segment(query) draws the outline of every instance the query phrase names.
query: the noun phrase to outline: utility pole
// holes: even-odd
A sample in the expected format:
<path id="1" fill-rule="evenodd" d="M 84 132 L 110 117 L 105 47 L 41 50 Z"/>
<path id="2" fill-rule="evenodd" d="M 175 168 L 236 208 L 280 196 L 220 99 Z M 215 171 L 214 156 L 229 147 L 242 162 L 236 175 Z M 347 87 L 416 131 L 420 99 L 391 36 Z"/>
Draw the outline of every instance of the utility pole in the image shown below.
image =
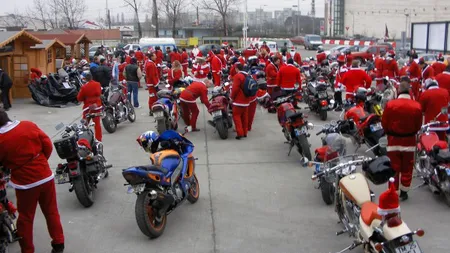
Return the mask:
<path id="1" fill-rule="evenodd" d="M 199 17 L 199 8 L 197 5 L 196 10 L 197 22 L 197 26 L 201 25 L 200 24 Z"/>
<path id="2" fill-rule="evenodd" d="M 106 21 L 107 19 L 109 29 L 111 29 L 111 24 L 110 11 L 108 7 L 108 0 L 106 0 Z"/>
<path id="3" fill-rule="evenodd" d="M 333 1 L 331 0 L 329 2 L 329 20 L 327 21 L 329 24 L 329 36 L 332 36 L 332 5 Z"/>
<path id="4" fill-rule="evenodd" d="M 300 35 L 300 0 L 298 0 L 297 11 L 297 16 L 296 14 L 297 22 L 297 36 Z"/>
<path id="5" fill-rule="evenodd" d="M 313 24 L 313 34 L 315 34 L 315 0 L 312 0 L 311 3 L 311 13 Z"/>
<path id="6" fill-rule="evenodd" d="M 245 6 L 244 17 L 243 36 L 244 42 L 244 49 L 248 48 L 247 47 L 247 32 L 248 28 L 247 11 L 248 11 L 247 8 L 247 0 L 244 1 Z"/>

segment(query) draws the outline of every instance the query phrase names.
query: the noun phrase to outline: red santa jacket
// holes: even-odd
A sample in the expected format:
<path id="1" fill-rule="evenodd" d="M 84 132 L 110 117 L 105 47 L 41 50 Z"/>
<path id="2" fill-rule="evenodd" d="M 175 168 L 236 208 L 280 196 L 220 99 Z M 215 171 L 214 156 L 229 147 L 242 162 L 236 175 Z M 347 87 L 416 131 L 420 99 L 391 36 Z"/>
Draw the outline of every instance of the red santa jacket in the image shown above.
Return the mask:
<path id="1" fill-rule="evenodd" d="M 206 63 L 202 65 L 198 64 L 194 64 L 191 71 L 195 78 L 200 79 L 208 78 L 207 77 L 210 71 L 209 65 Z"/>
<path id="2" fill-rule="evenodd" d="M 129 55 L 127 55 L 125 59 L 125 62 L 128 64 L 132 63 L 131 62 L 131 58 L 133 58 Z"/>
<path id="3" fill-rule="evenodd" d="M 83 102 L 83 109 L 87 108 L 92 105 L 97 105 L 96 109 L 98 110 L 102 109 L 102 104 L 101 97 L 102 93 L 101 88 L 101 84 L 98 82 L 91 80 L 82 86 L 77 96 L 77 100 L 80 102 Z"/>
<path id="4" fill-rule="evenodd" d="M 376 78 L 383 78 L 382 72 L 383 73 L 385 59 L 382 57 L 377 57 L 375 60 L 375 66 Z"/>
<path id="5" fill-rule="evenodd" d="M 368 74 L 362 69 L 358 68 L 350 68 L 345 74 L 342 79 L 341 82 L 346 88 L 347 93 L 354 93 L 360 87 L 370 88 L 372 80 Z"/>
<path id="6" fill-rule="evenodd" d="M 31 71 L 30 78 L 33 79 L 40 78 L 42 76 L 42 72 L 37 68 L 31 68 L 30 71 Z"/>
<path id="7" fill-rule="evenodd" d="M 268 90 L 259 89 L 256 94 L 256 98 L 259 100 L 261 100 L 267 97 L 271 97 L 270 96 L 267 91 Z"/>
<path id="8" fill-rule="evenodd" d="M 383 74 L 382 72 L 383 77 L 386 76 L 387 76 L 390 78 L 396 78 L 399 76 L 398 69 L 399 71 L 398 65 L 396 60 L 393 59 L 389 61 L 386 60 L 385 63 L 383 67 Z"/>
<path id="9" fill-rule="evenodd" d="M 263 49 L 268 53 L 272 52 L 271 51 L 270 49 L 267 45 L 263 45 L 261 46 L 259 51 L 262 51 Z"/>
<path id="10" fill-rule="evenodd" d="M 318 65 L 319 64 L 320 64 L 325 60 L 326 60 L 327 57 L 325 52 L 321 52 L 323 53 L 320 53 L 316 55 Z"/>
<path id="11" fill-rule="evenodd" d="M 182 69 L 178 69 L 178 70 L 171 69 L 168 74 L 168 81 L 171 86 L 173 86 L 175 82 L 176 82 L 184 78 L 184 73 Z"/>
<path id="12" fill-rule="evenodd" d="M 221 61 L 221 65 L 222 69 L 225 68 L 226 68 L 227 64 L 227 62 L 225 58 L 225 56 L 223 50 L 220 51 L 222 52 L 218 55 L 217 56 L 220 60 Z"/>
<path id="13" fill-rule="evenodd" d="M 422 73 L 422 83 L 424 84 L 427 79 L 434 78 L 435 74 L 434 76 L 434 69 L 429 65 L 427 65 L 423 68 Z"/>
<path id="14" fill-rule="evenodd" d="M 135 54 L 135 56 L 138 62 L 140 62 L 144 61 L 145 57 L 143 53 L 141 51 L 137 51 Z"/>
<path id="15" fill-rule="evenodd" d="M 349 55 L 346 55 L 346 64 L 347 68 L 350 68 L 352 65 L 353 60 L 353 56 L 351 54 L 347 54 Z"/>
<path id="16" fill-rule="evenodd" d="M 436 86 L 432 86 L 422 93 L 419 101 L 422 107 L 422 111 L 425 117 L 425 124 L 430 122 L 441 112 L 441 108 L 448 106 L 450 100 L 450 96 L 447 90 Z M 438 126 L 429 127 L 431 131 L 444 131 L 448 130 L 448 114 L 441 114 L 437 119 L 439 122 L 446 122 Z"/>
<path id="17" fill-rule="evenodd" d="M 125 80 L 125 78 L 123 74 L 126 66 L 129 65 L 125 62 L 123 63 L 119 65 L 118 64 L 119 74 L 119 81 L 121 81 Z"/>
<path id="18" fill-rule="evenodd" d="M 360 119 L 366 117 L 366 114 L 364 108 L 364 103 L 360 103 L 353 107 L 345 113 L 344 118 L 347 119 L 352 119 L 358 128 L 361 123 L 360 124 Z"/>
<path id="19" fill-rule="evenodd" d="M 246 72 L 242 71 L 241 71 L 235 75 L 233 79 L 233 81 L 231 93 L 230 97 L 232 100 L 233 105 L 237 106 L 241 106 L 245 107 L 249 106 L 250 102 L 253 99 L 248 97 L 244 94 L 243 88 L 247 74 Z"/>
<path id="20" fill-rule="evenodd" d="M 301 66 L 302 64 L 302 59 L 300 53 L 296 52 L 289 52 L 286 54 L 287 60 L 293 58 L 294 62 L 295 62 Z"/>
<path id="21" fill-rule="evenodd" d="M 232 81 L 234 76 L 238 73 L 236 68 L 234 64 L 230 67 L 229 77 L 229 81 L 230 80 Z"/>
<path id="22" fill-rule="evenodd" d="M 448 66 L 441 62 L 436 62 L 432 64 L 432 67 L 434 71 L 434 75 L 437 75 L 445 71 L 447 67 Z"/>
<path id="23" fill-rule="evenodd" d="M 412 82 L 419 82 L 421 80 L 422 74 L 420 68 L 420 67 L 417 62 L 413 61 L 412 61 L 409 67 L 407 73 L 408 71 L 409 78 L 410 78 Z"/>
<path id="24" fill-rule="evenodd" d="M 344 65 L 342 66 L 340 66 L 337 71 L 335 81 L 335 88 L 341 88 L 343 84 L 342 81 L 343 77 L 348 70 L 346 66 Z"/>
<path id="25" fill-rule="evenodd" d="M 293 65 L 289 64 L 285 66 L 280 68 L 277 77 L 278 86 L 282 89 L 289 90 L 295 90 L 295 86 L 296 82 L 297 84 L 301 85 L 302 81 L 301 78 L 301 74 L 300 70 Z"/>
<path id="26" fill-rule="evenodd" d="M 202 82 L 193 81 L 184 91 L 181 92 L 180 96 L 180 100 L 187 103 L 196 103 L 196 98 L 200 98 L 201 102 L 206 105 L 209 109 L 210 104 L 207 95 L 208 91 L 206 85 Z"/>
<path id="27" fill-rule="evenodd" d="M 448 72 L 444 71 L 444 72 L 436 76 L 435 75 L 435 79 L 438 83 L 440 88 L 446 89 L 449 93 L 450 95 L 450 72 Z"/>
<path id="28" fill-rule="evenodd" d="M 211 70 L 213 74 L 217 74 L 221 72 L 222 68 L 222 62 L 218 55 L 214 56 L 212 56 L 211 61 Z"/>
<path id="29" fill-rule="evenodd" d="M 414 100 L 412 100 L 409 94 L 400 94 L 398 98 L 390 101 L 387 103 L 383 113 L 382 122 L 383 129 L 388 137 L 388 144 L 387 151 L 401 151 L 414 152 L 416 145 L 416 135 L 422 125 L 422 111 L 420 103 Z M 408 121 L 408 125 L 404 123 Z"/>
<path id="30" fill-rule="evenodd" d="M 13 121 L 0 128 L 0 162 L 6 168 L 11 169 L 11 178 L 10 185 L 16 189 L 30 189 L 43 184 L 53 179 L 54 177 L 47 160 L 50 158 L 53 144 L 48 136 L 34 123 L 27 121 Z"/>
<path id="31" fill-rule="evenodd" d="M 159 72 L 157 68 L 156 63 L 148 59 L 145 65 L 145 71 L 146 81 L 147 87 L 154 87 L 157 85 L 158 85 L 160 79 L 159 74 Z"/>
<path id="32" fill-rule="evenodd" d="M 177 61 L 181 62 L 181 55 L 176 52 L 172 51 L 169 55 L 171 63 L 175 62 L 173 61 Z"/>
<path id="33" fill-rule="evenodd" d="M 245 65 L 245 61 L 243 57 L 241 55 L 238 59 L 238 60 L 242 65 L 243 67 Z"/>
<path id="34" fill-rule="evenodd" d="M 279 69 L 278 68 L 275 64 L 271 63 L 269 63 L 266 68 L 265 70 L 267 83 L 267 87 L 273 88 L 278 86 L 278 83 L 277 78 Z"/>
<path id="35" fill-rule="evenodd" d="M 188 58 L 189 58 L 187 53 L 185 52 L 184 51 L 181 55 L 181 63 L 184 67 L 184 65 L 188 65 Z"/>
<path id="36" fill-rule="evenodd" d="M 161 65 L 163 61 L 164 57 L 164 56 L 161 50 L 156 50 L 155 52 L 156 58 L 155 63 L 156 65 L 160 64 Z"/>

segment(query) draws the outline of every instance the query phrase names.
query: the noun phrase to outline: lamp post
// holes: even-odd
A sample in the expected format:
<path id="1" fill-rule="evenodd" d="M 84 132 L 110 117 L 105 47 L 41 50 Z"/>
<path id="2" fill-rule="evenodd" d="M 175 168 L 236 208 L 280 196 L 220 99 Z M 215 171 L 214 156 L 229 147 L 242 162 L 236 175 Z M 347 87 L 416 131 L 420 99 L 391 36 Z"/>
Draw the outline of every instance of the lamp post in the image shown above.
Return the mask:
<path id="1" fill-rule="evenodd" d="M 296 21 L 296 23 L 297 37 L 300 33 L 299 17 L 300 10 L 299 3 L 298 5 L 295 5 L 291 6 L 295 8 L 296 7 L 298 8 L 297 13 L 297 15 L 295 15 L 297 23 Z"/>
<path id="2" fill-rule="evenodd" d="M 259 13 L 260 19 L 259 17 L 260 28 L 260 32 L 264 31 L 263 30 L 263 25 L 262 18 L 264 13 L 262 7 L 265 7 L 269 5 L 260 5 Z"/>
<path id="3" fill-rule="evenodd" d="M 247 6 L 247 0 L 245 0 L 244 3 L 245 7 L 244 18 L 243 33 L 244 41 L 244 49 L 248 48 L 247 47 L 247 35 L 248 25 Z"/>

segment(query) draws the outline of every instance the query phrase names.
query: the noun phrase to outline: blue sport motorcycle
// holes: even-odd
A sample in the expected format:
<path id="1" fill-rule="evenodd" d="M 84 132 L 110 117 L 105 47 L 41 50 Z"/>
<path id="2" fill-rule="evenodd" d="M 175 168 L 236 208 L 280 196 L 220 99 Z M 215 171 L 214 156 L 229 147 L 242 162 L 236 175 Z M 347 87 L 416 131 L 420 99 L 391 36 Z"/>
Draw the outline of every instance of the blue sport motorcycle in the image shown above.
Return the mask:
<path id="1" fill-rule="evenodd" d="M 160 135 L 151 145 L 151 165 L 140 166 L 136 166 L 125 169 L 122 173 L 129 187 L 128 192 L 137 194 L 137 198 L 135 206 L 135 215 L 138 226 L 145 235 L 151 238 L 156 238 L 163 234 L 167 220 L 167 216 L 181 204 L 187 200 L 191 203 L 197 202 L 200 193 L 198 180 L 195 173 L 195 159 L 193 155 L 194 144 L 177 132 L 172 130 L 167 130 Z"/>

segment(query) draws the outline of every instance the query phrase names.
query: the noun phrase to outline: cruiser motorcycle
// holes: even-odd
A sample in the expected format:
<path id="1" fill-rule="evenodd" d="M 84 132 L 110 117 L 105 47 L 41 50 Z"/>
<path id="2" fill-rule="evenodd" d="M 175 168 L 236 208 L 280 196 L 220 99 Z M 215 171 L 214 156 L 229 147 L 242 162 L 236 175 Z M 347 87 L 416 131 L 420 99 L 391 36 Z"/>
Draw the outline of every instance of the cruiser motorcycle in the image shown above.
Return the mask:
<path id="1" fill-rule="evenodd" d="M 308 106 L 310 110 L 320 115 L 320 119 L 326 122 L 328 111 L 334 107 L 335 100 L 331 99 L 327 92 L 328 85 L 323 77 L 320 77 L 317 79 L 309 81 L 305 88 L 303 86 L 303 100 Z"/>
<path id="2" fill-rule="evenodd" d="M 363 246 L 365 252 L 375 253 L 379 252 L 390 253 L 422 253 L 417 241 L 413 239 L 415 234 L 420 237 L 424 235 L 423 229 L 412 231 L 402 219 L 399 213 L 382 216 L 378 214 L 378 205 L 373 202 L 374 194 L 372 194 L 366 178 L 376 185 L 380 185 L 386 183 L 395 173 L 391 167 L 389 158 L 385 156 L 375 158 L 353 155 L 352 160 L 331 167 L 325 168 L 311 177 L 314 180 L 325 175 L 335 175 L 335 210 L 344 229 L 336 233 L 337 236 L 345 233 L 354 238 L 354 242 L 344 249 L 337 253 L 342 253 L 354 249 L 359 246 Z M 356 166 L 362 165 L 364 174 L 356 172 Z"/>
<path id="3" fill-rule="evenodd" d="M 136 114 L 134 108 L 129 100 L 128 100 L 126 95 L 122 93 L 123 83 L 118 85 L 112 85 L 106 88 L 102 97 L 102 101 L 104 108 L 104 113 L 102 117 L 102 122 L 104 127 L 108 133 L 113 133 L 117 130 L 117 125 L 127 120 L 133 123 L 136 119 Z"/>
<path id="4" fill-rule="evenodd" d="M 187 200 L 192 204 L 197 202 L 200 193 L 199 184 L 195 171 L 195 159 L 193 155 L 194 147 L 193 143 L 180 134 L 172 130 L 167 130 L 160 135 L 152 144 L 151 149 L 151 165 L 136 166 L 123 170 L 122 174 L 127 182 L 128 189 L 128 193 L 135 193 L 137 196 L 135 207 L 135 214 L 137 223 L 142 233 L 150 238 L 156 238 L 162 235 L 167 223 L 167 216 L 178 207 Z"/>
<path id="5" fill-rule="evenodd" d="M 8 210 L 9 201 L 7 197 L 7 191 L 6 191 L 8 179 L 6 178 L 8 173 L 6 172 L 9 171 L 0 164 L 0 224 L 0 253 L 5 253 L 9 252 L 8 245 L 17 241 L 21 239 L 17 234 L 17 229 L 14 221 L 16 218 L 15 214 L 10 214 Z"/>
<path id="6" fill-rule="evenodd" d="M 113 166 L 107 164 L 103 154 L 103 144 L 95 139 L 93 131 L 90 128 L 94 126 L 94 122 L 88 123 L 94 117 L 100 116 L 100 113 L 90 113 L 86 115 L 87 120 L 82 119 L 80 124 L 74 124 L 65 128 L 61 136 L 62 138 L 53 142 L 58 155 L 62 159 L 66 160 L 66 163 L 62 163 L 58 164 L 55 175 L 56 183 L 61 184 L 70 183 L 69 192 L 75 191 L 78 201 L 85 207 L 89 207 L 93 205 L 94 201 L 94 191 L 97 187 L 98 182 L 103 179 L 109 177 L 108 169 Z"/>

